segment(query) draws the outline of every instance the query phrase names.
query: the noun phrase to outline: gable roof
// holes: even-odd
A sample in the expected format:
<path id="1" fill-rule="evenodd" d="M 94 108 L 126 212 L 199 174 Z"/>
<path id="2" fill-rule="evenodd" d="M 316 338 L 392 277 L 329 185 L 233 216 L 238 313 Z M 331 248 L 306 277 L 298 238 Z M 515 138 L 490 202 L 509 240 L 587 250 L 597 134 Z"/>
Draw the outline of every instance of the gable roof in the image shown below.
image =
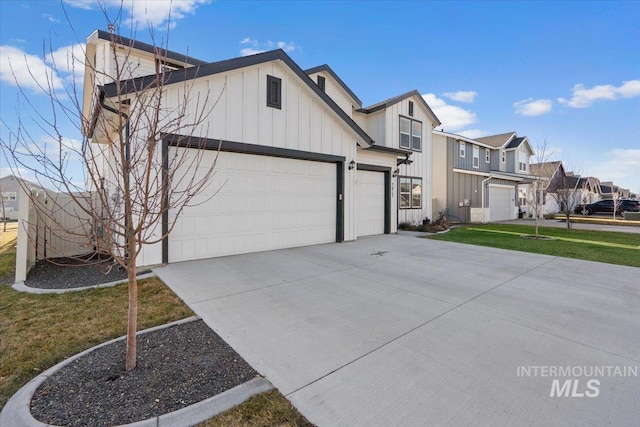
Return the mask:
<path id="1" fill-rule="evenodd" d="M 515 131 L 505 133 L 478 138 L 475 139 L 480 142 L 481 142 L 496 148 L 500 148 L 511 141 L 516 135 Z"/>
<path id="2" fill-rule="evenodd" d="M 494 148 L 486 143 L 479 142 L 478 140 L 469 138 L 464 136 L 448 132 L 433 129 L 433 134 L 451 138 L 455 140 L 466 142 L 477 145 L 484 148 L 490 148 L 488 149 Z"/>
<path id="3" fill-rule="evenodd" d="M 440 121 L 421 95 L 416 89 L 383 101 L 377 103 L 367 107 L 356 110 L 358 112 L 369 114 L 389 107 L 410 97 L 415 95 L 420 99 L 421 103 L 432 117 L 435 126 L 441 125 Z"/>
<path id="4" fill-rule="evenodd" d="M 529 165 L 530 174 L 533 175 L 551 179 L 556 172 L 563 163 L 560 161 L 551 161 L 553 162 L 536 163 Z"/>
<path id="5" fill-rule="evenodd" d="M 526 137 L 515 137 L 517 138 L 513 138 L 510 143 L 506 146 L 506 149 L 510 149 L 517 148 L 520 144 L 526 140 Z"/>
<path id="6" fill-rule="evenodd" d="M 321 72 L 325 72 L 331 76 L 352 98 L 356 102 L 358 107 L 361 107 L 362 102 L 340 78 L 327 64 L 322 64 L 324 65 L 317 66 L 303 71 L 308 75 L 315 74 Z"/>
<path id="7" fill-rule="evenodd" d="M 173 84 L 191 80 L 268 62 L 278 60 L 282 61 L 305 84 L 319 97 L 352 129 L 361 137 L 365 144 L 372 145 L 376 142 L 359 126 L 324 92 L 309 77 L 282 49 L 278 49 L 253 55 L 215 62 L 184 69 L 167 72 L 164 75 L 163 85 Z M 157 86 L 155 75 L 148 75 L 120 82 L 121 94 L 133 93 L 142 89 Z M 101 87 L 107 98 L 117 96 L 117 83 L 111 83 Z"/>
<path id="8" fill-rule="evenodd" d="M 132 48 L 155 55 L 157 54 L 161 57 L 187 65 L 205 65 L 207 62 L 187 55 L 165 49 L 118 35 L 113 36 L 118 44 Z M 96 38 L 108 41 L 112 41 L 112 35 L 108 32 L 101 30 L 97 30 L 88 38 L 96 37 Z"/>

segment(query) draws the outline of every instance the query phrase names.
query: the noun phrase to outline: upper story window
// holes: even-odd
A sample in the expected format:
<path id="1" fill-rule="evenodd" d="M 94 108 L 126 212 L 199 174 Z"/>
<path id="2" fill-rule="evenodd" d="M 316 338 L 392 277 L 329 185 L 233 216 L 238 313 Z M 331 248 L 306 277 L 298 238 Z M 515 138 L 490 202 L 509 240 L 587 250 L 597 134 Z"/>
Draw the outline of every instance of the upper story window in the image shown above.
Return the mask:
<path id="1" fill-rule="evenodd" d="M 459 156 L 462 158 L 466 157 L 466 146 L 465 142 L 461 141 L 459 141 Z"/>
<path id="2" fill-rule="evenodd" d="M 485 148 L 485 159 L 486 163 L 490 163 L 490 150 L 489 148 Z"/>
<path id="3" fill-rule="evenodd" d="M 506 154 L 505 150 L 502 150 L 500 151 L 501 155 L 501 163 L 506 163 Z"/>
<path id="4" fill-rule="evenodd" d="M 281 109 L 282 101 L 282 80 L 279 78 L 273 76 L 267 75 L 267 106 L 279 109 Z"/>
<path id="5" fill-rule="evenodd" d="M 523 172 L 527 172 L 528 157 L 526 153 L 524 152 L 519 152 L 519 171 Z"/>
<path id="6" fill-rule="evenodd" d="M 325 77 L 319 76 L 317 76 L 317 84 L 320 89 L 325 93 L 326 81 Z"/>
<path id="7" fill-rule="evenodd" d="M 473 148 L 473 167 L 475 168 L 479 168 L 479 160 L 480 156 L 479 151 L 479 147 L 474 145 Z"/>
<path id="8" fill-rule="evenodd" d="M 2 192 L 1 197 L 6 201 L 16 201 L 17 199 L 17 193 L 15 192 Z"/>
<path id="9" fill-rule="evenodd" d="M 400 147 L 417 151 L 421 151 L 422 129 L 422 122 L 404 117 L 400 116 Z"/>
<path id="10" fill-rule="evenodd" d="M 413 117 L 414 111 L 414 103 L 411 101 L 409 101 L 408 104 L 408 115 L 412 117 Z"/>

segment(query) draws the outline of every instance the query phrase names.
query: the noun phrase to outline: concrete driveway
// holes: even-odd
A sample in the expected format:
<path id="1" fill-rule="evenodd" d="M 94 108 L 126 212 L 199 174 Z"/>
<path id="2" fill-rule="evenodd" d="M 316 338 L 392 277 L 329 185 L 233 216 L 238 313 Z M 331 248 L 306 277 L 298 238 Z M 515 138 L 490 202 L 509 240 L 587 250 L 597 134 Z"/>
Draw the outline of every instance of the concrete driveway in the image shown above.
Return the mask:
<path id="1" fill-rule="evenodd" d="M 310 421 L 321 426 L 462 425 L 638 425 L 640 411 L 640 269 L 393 235 L 365 238 L 349 243 L 323 245 L 173 264 L 154 270 L 180 297 L 257 370 L 271 381 Z"/>

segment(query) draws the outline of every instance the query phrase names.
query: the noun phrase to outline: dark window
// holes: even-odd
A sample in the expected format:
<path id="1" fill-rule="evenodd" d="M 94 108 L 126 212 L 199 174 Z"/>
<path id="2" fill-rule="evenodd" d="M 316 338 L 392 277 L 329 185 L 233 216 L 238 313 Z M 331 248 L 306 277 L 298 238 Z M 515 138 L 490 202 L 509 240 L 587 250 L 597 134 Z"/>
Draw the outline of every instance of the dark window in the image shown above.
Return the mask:
<path id="1" fill-rule="evenodd" d="M 281 98 L 282 88 L 281 84 L 282 80 L 279 78 L 267 75 L 267 106 L 270 107 L 281 109 L 281 105 L 282 101 Z"/>
<path id="2" fill-rule="evenodd" d="M 409 106 L 408 104 L 409 109 L 408 114 L 413 117 L 414 109 L 414 103 L 411 101 L 409 101 Z"/>
<path id="3" fill-rule="evenodd" d="M 421 209 L 422 178 L 400 177 L 399 180 L 400 202 L 400 209 Z"/>
<path id="4" fill-rule="evenodd" d="M 325 89 L 326 80 L 324 77 L 320 76 L 318 76 L 317 79 L 317 84 L 321 91 L 322 90 L 324 93 Z"/>

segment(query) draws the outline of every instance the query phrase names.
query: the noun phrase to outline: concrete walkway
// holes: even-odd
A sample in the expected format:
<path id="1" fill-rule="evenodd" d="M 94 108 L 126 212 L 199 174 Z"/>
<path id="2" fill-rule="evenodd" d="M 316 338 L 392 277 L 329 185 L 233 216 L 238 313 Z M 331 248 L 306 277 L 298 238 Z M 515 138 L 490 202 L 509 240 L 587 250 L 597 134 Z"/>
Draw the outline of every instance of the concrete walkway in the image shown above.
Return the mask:
<path id="1" fill-rule="evenodd" d="M 628 370 L 640 372 L 640 269 L 393 235 L 366 238 L 350 243 L 324 245 L 173 264 L 154 270 L 182 299 L 253 366 L 293 402 L 310 421 L 321 426 L 458 425 L 633 425 L 640 417 L 640 379 Z M 554 379 L 563 387 L 567 379 L 578 379 L 560 394 L 596 393 L 586 385 L 589 380 L 598 393 L 597 397 L 550 397 Z M 597 375 L 584 370 L 612 366 L 627 370 L 628 376 Z M 550 375 L 549 369 L 572 368 L 572 377 Z"/>

